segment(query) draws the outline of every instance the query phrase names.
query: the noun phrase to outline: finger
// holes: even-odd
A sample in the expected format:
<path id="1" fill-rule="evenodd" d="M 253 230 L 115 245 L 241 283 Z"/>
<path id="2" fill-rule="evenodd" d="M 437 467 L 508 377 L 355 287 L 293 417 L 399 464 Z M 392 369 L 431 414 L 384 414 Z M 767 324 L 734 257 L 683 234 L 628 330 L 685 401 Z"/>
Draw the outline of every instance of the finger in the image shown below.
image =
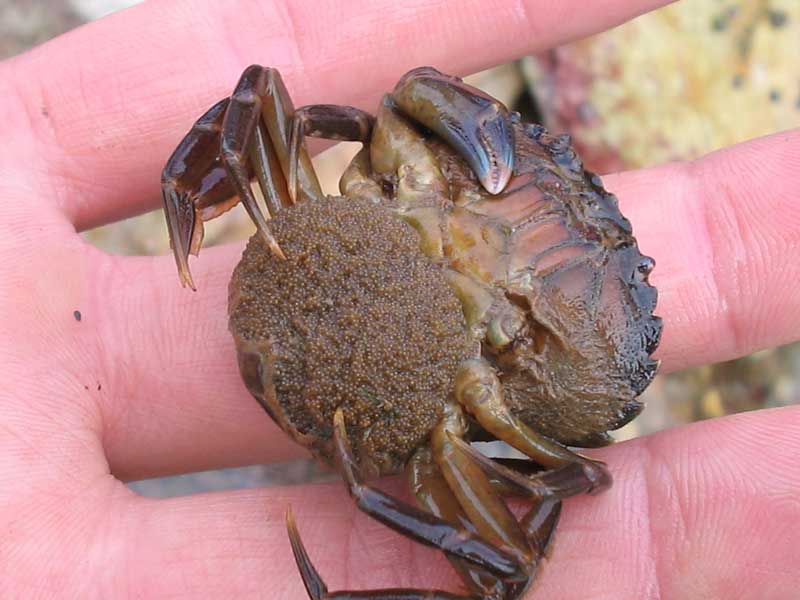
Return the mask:
<path id="1" fill-rule="evenodd" d="M 200 293 L 177 294 L 173 288 L 156 284 L 175 278 L 175 263 L 145 257 L 121 259 L 95 252 L 98 267 L 95 282 L 97 293 L 82 302 L 81 332 L 96 342 L 78 342 L 84 347 L 96 348 L 97 390 L 102 417 L 105 452 L 113 473 L 124 481 L 180 473 L 286 460 L 308 454 L 280 430 L 244 387 L 239 372 L 235 347 L 227 325 L 227 286 L 232 266 L 241 254 L 240 247 L 209 248 L 212 259 L 195 273 L 197 283 L 214 292 L 198 302 Z"/>
<path id="2" fill-rule="evenodd" d="M 800 521 L 800 467 L 795 459 L 800 449 L 800 409 L 793 407 L 707 421 L 605 449 L 595 455 L 608 462 L 615 479 L 613 488 L 601 495 L 567 500 L 551 552 L 527 598 L 639 600 L 643 598 L 793 598 L 797 588 L 796 524 Z M 403 586 L 462 589 L 443 557 L 402 537 L 357 511 L 341 483 L 193 496 L 162 501 L 138 500 L 117 507 L 105 528 L 91 529 L 112 552 L 95 552 L 94 560 L 103 577 L 86 575 L 80 585 L 98 586 L 113 581 L 134 597 L 218 597 L 294 599 L 306 597 L 289 548 L 284 522 L 285 509 L 291 505 L 309 554 L 331 590 Z M 393 494 L 404 494 L 401 481 L 389 486 Z M 42 572 L 51 565 L 39 562 Z"/>
<path id="3" fill-rule="evenodd" d="M 623 211 L 630 216 L 643 252 L 656 258 L 657 265 L 650 278 L 661 293 L 657 313 L 666 320 L 660 352 L 666 370 L 732 358 L 754 350 L 800 338 L 800 287 L 786 284 L 800 279 L 800 263 L 792 259 L 800 242 L 800 219 L 794 190 L 800 189 L 800 134 L 799 130 L 746 143 L 693 163 L 682 163 L 606 178 L 607 186 L 619 194 Z M 90 321 L 104 347 L 103 360 L 111 381 L 105 405 L 106 447 L 115 473 L 128 477 L 262 460 L 268 453 L 281 458 L 299 450 L 262 415 L 240 381 L 232 341 L 227 329 L 227 286 L 240 246 L 206 249 L 192 268 L 198 276 L 198 293 L 188 293 L 178 285 L 173 261 L 168 257 L 123 259 L 101 256 L 102 267 L 95 269 Z"/>
<path id="4" fill-rule="evenodd" d="M 798 558 L 789 550 L 796 541 L 790 525 L 800 517 L 800 497 L 797 493 L 800 469 L 790 454 L 800 448 L 800 409 L 796 407 L 731 416 L 671 430 L 597 453 L 602 460 L 607 460 L 616 482 L 609 495 L 579 498 L 574 504 L 565 503 L 565 512 L 556 536 L 555 550 L 537 590 L 544 597 L 574 598 L 599 597 L 628 598 L 790 598 L 797 584 Z"/>
<path id="5" fill-rule="evenodd" d="M 49 184 L 47 190 L 81 230 L 157 206 L 159 173 L 169 154 L 194 121 L 212 103 L 230 93 L 243 68 L 254 62 L 280 68 L 298 105 L 314 102 L 355 104 L 372 111 L 380 94 L 390 90 L 403 71 L 420 64 L 435 64 L 444 70 L 463 74 L 614 25 L 664 3 L 668 0 L 604 0 L 599 2 L 528 0 L 514 3 L 453 0 L 415 4 L 412 12 L 402 3 L 387 0 L 365 3 L 263 0 L 230 4 L 210 1 L 185 0 L 172 2 L 149 2 L 80 29 L 0 66 L 0 112 L 9 126 L 3 135 L 10 159 L 23 166 L 36 165 Z"/>
<path id="6" fill-rule="evenodd" d="M 800 275 L 797 258 L 800 245 L 800 205 L 796 191 L 800 188 L 800 128 L 721 150 L 694 162 L 679 163 L 603 178 L 608 188 L 619 195 L 623 211 L 631 218 L 641 249 L 657 259 L 651 281 L 659 290 L 658 312 L 665 320 L 663 339 L 657 354 L 669 370 L 725 360 L 800 339 L 800 287 L 794 284 Z"/>

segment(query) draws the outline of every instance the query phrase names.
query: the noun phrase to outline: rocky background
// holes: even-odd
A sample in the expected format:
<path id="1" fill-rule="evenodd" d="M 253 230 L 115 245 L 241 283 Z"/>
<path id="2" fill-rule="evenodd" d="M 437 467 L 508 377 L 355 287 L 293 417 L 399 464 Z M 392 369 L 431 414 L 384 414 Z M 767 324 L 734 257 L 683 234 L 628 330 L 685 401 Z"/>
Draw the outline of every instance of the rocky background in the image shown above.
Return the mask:
<path id="1" fill-rule="evenodd" d="M 526 119 L 542 122 L 550 129 L 569 132 L 588 168 L 601 173 L 648 166 L 670 160 L 689 159 L 750 138 L 800 126 L 800 4 L 795 0 L 695 0 L 676 4 L 644 16 L 611 31 L 472 76 L 470 81 L 524 114 Z M 800 402 L 800 343 L 753 354 L 742 359 L 657 377 L 644 396 L 648 409 L 615 437 L 624 439 L 700 419 L 737 412 Z M 0 58 L 11 56 L 85 22 L 134 4 L 139 0 L 0 0 Z M 297 483 L 332 476 L 308 459 L 284 464 L 231 469 L 131 483 L 132 489 L 149 496 L 171 496 L 225 488 Z M 84 233 L 88 240 L 107 251 L 122 254 L 163 254 L 170 251 L 162 214 L 158 211 Z M 205 245 L 246 239 L 254 231 L 243 210 L 233 211 L 207 225 Z M 338 144 L 313 160 L 327 193 L 336 193 L 338 177 L 357 148 L 356 144 Z"/>

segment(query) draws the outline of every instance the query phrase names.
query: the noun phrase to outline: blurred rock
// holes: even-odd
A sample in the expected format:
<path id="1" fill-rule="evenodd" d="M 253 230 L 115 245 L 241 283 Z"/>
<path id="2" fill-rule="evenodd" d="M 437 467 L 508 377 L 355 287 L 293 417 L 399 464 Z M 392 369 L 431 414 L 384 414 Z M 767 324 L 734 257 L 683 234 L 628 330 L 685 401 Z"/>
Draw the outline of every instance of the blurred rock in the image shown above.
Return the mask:
<path id="1" fill-rule="evenodd" d="M 741 141 L 800 125 L 800 3 L 795 0 L 696 0 L 692 2 L 679 2 L 610 30 L 525 60 L 525 72 L 549 128 L 570 133 L 588 168 L 602 173 L 640 167 L 680 159 L 690 159 Z"/>
<path id="2" fill-rule="evenodd" d="M 155 498 L 164 498 L 225 490 L 283 485 L 293 485 L 307 483 L 311 481 L 335 481 L 339 479 L 339 475 L 321 465 L 318 461 L 307 459 L 300 459 L 284 463 L 215 470 L 139 481 L 128 484 L 131 489 L 143 496 Z"/>
<path id="3" fill-rule="evenodd" d="M 68 4 L 72 6 L 73 10 L 86 21 L 94 20 L 120 10 L 130 7 L 143 1 L 144 0 L 68 0 Z"/>
<path id="4" fill-rule="evenodd" d="M 0 58 L 5 58 L 19 53 L 29 48 L 42 43 L 81 24 L 83 20 L 72 8 L 67 2 L 41 2 L 41 0 L 0 0 Z"/>

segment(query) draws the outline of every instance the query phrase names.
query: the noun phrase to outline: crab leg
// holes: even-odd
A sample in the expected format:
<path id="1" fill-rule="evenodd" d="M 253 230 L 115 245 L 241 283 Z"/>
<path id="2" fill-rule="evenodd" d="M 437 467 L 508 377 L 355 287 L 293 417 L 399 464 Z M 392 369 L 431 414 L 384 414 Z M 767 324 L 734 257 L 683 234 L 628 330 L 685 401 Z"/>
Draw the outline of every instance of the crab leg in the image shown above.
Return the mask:
<path id="1" fill-rule="evenodd" d="M 282 252 L 268 229 L 267 219 L 283 206 L 293 203 L 294 197 L 289 197 L 286 184 L 289 168 L 289 143 L 294 107 L 277 70 L 253 65 L 244 71 L 231 97 L 219 101 L 197 121 L 169 159 L 162 173 L 162 192 L 170 239 L 182 283 L 194 287 L 188 265 L 188 254 L 197 254 L 202 240 L 202 222 L 218 216 L 241 200 L 265 241 L 279 257 Z M 322 194 L 307 152 L 301 147 L 294 151 L 295 195 L 301 199 L 319 198 Z M 267 203 L 268 215 L 263 215 L 250 186 L 250 179 L 254 173 Z"/>
<path id="2" fill-rule="evenodd" d="M 380 491 L 360 483 L 356 462 L 346 434 L 343 412 L 339 409 L 336 413 L 334 421 L 334 437 L 340 466 L 349 490 L 360 509 L 401 533 L 428 545 L 434 546 L 453 556 L 465 559 L 496 574 L 515 580 L 519 580 L 525 576 L 520 569 L 518 553 L 511 553 L 513 548 L 502 549 L 465 530 L 459 528 L 428 513 L 394 499 Z"/>
<path id="3" fill-rule="evenodd" d="M 511 582 L 527 581 L 524 555 L 515 548 L 511 547 L 501 549 L 470 532 L 422 510 L 394 499 L 379 490 L 361 483 L 355 458 L 352 453 L 345 429 L 343 412 L 339 408 L 334 417 L 334 440 L 341 471 L 350 492 L 361 510 L 399 532 L 424 544 L 438 548 L 449 556 L 458 558 Z M 324 590 L 324 585 L 304 552 L 296 527 L 292 527 L 291 519 L 286 519 L 295 557 L 307 588 L 312 598 L 409 598 L 460 598 L 446 593 L 405 590 L 399 597 L 394 590 L 380 590 L 369 592 L 374 595 L 355 595 L 351 592 L 338 592 L 342 595 L 314 595 L 316 590 Z"/>
<path id="4" fill-rule="evenodd" d="M 429 66 L 411 70 L 400 79 L 391 97 L 396 106 L 402 113 L 433 131 L 448 142 L 468 163 L 486 190 L 493 195 L 503 191 L 512 176 L 514 165 L 514 140 L 512 122 L 513 116 L 500 101 L 465 83 L 461 79 L 446 75 Z"/>
<path id="5" fill-rule="evenodd" d="M 519 496 L 546 498 L 564 498 L 582 493 L 590 492 L 592 488 L 592 483 L 583 477 L 583 467 L 580 463 L 574 462 L 558 468 L 545 471 L 532 475 L 524 475 L 509 468 L 484 455 L 461 439 L 450 434 L 450 442 L 456 446 L 478 466 L 482 469 L 487 476 L 508 493 Z M 575 482 L 580 482 L 583 487 L 579 486 Z"/>
<path id="6" fill-rule="evenodd" d="M 292 129 L 289 147 L 287 178 L 290 198 L 295 198 L 298 179 L 298 166 L 305 136 L 342 141 L 353 141 L 365 143 L 369 141 L 375 118 L 368 113 L 350 106 L 328 105 L 321 104 L 304 106 L 296 110 L 292 120 Z"/>
<path id="7" fill-rule="evenodd" d="M 452 523 L 457 523 L 464 529 L 475 532 L 475 526 L 470 522 L 447 483 L 440 469 L 434 460 L 430 448 L 422 447 L 414 455 L 409 463 L 409 480 L 419 505 L 433 514 Z M 448 557 L 452 565 L 469 589 L 483 597 L 494 598 L 505 598 L 506 587 L 502 580 L 491 574 L 458 558 Z"/>
<path id="8" fill-rule="evenodd" d="M 249 157 L 249 165 L 254 172 L 264 197 L 268 213 L 271 218 L 285 206 L 291 203 L 285 181 L 283 177 L 280 165 L 270 143 L 267 130 L 263 122 L 259 122 L 254 129 L 253 134 L 254 138 L 250 146 Z"/>
<path id="9" fill-rule="evenodd" d="M 260 71 L 264 77 L 253 80 L 257 85 L 252 90 L 262 99 L 261 116 L 273 146 L 285 180 L 289 182 L 291 146 L 291 134 L 296 113 L 293 103 L 280 74 L 277 69 L 253 65 L 243 72 L 243 79 L 249 70 L 255 74 Z M 318 199 L 323 195 L 309 156 L 302 144 L 296 152 L 296 194 L 289 197 L 290 202 Z"/>
<path id="10" fill-rule="evenodd" d="M 464 364 L 456 378 L 456 398 L 478 421 L 487 431 L 516 448 L 541 465 L 561 471 L 549 475 L 554 486 L 550 488 L 550 495 L 543 492 L 539 496 L 555 499 L 561 499 L 580 493 L 599 493 L 611 485 L 612 479 L 604 464 L 579 455 L 559 444 L 537 433 L 511 414 L 503 400 L 501 384 L 493 368 L 483 359 L 474 359 Z M 543 483 L 548 479 L 539 479 Z"/>
<path id="11" fill-rule="evenodd" d="M 573 463 L 558 469 L 538 473 L 532 476 L 505 466 L 496 460 L 486 456 L 460 438 L 447 431 L 449 442 L 463 453 L 463 457 L 469 460 L 482 469 L 495 488 L 508 495 L 522 496 L 534 499 L 534 505 L 524 517 L 521 524 L 527 540 L 535 555 L 541 556 L 546 553 L 559 518 L 561 509 L 561 499 L 577 493 L 588 491 L 588 485 L 584 488 L 576 487 L 575 482 L 580 480 L 581 466 Z M 522 464 L 523 469 L 530 466 Z"/>
<path id="12" fill-rule="evenodd" d="M 265 137 L 260 127 L 261 111 L 264 100 L 268 95 L 270 74 L 275 72 L 253 64 L 244 71 L 232 95 L 223 121 L 220 142 L 220 154 L 222 162 L 242 202 L 262 237 L 274 254 L 283 258 L 283 254 L 277 242 L 271 233 L 251 188 L 246 156 L 249 155 L 261 162 L 268 154 Z M 269 166 L 261 163 L 256 170 L 259 175 L 259 182 L 263 185 L 270 183 L 264 175 Z M 274 203 L 278 192 L 272 189 L 267 197 Z M 280 114 L 275 119 L 283 120 Z"/>
<path id="13" fill-rule="evenodd" d="M 224 205 L 226 201 L 237 202 L 236 192 L 226 177 L 225 170 L 219 159 L 219 137 L 222 127 L 222 121 L 229 102 L 227 98 L 213 106 L 195 122 L 189 133 L 182 140 L 168 161 L 162 173 L 161 181 L 163 202 L 170 240 L 182 284 L 194 287 L 187 261 L 189 253 L 197 254 L 202 238 L 203 210 L 218 204 Z M 219 212 L 225 212 L 223 207 Z"/>
<path id="14" fill-rule="evenodd" d="M 439 466 L 447 483 L 471 521 L 483 537 L 499 545 L 515 547 L 524 555 L 529 555 L 529 548 L 515 518 L 505 504 L 494 491 L 485 473 L 460 446 L 453 443 L 453 439 L 461 437 L 465 433 L 466 425 L 461 409 L 456 405 L 449 405 L 444 417 L 433 431 L 431 441 L 434 458 Z"/>
<path id="15" fill-rule="evenodd" d="M 460 448 L 484 470 L 493 488 L 502 496 L 515 496 L 533 499 L 534 505 L 522 520 L 521 526 L 532 549 L 542 555 L 546 553 L 560 515 L 561 503 L 556 493 L 552 493 L 552 488 L 558 485 L 559 478 L 565 476 L 570 477 L 568 470 L 576 465 L 571 465 L 562 469 L 547 472 L 543 472 L 541 467 L 529 459 L 501 458 L 488 458 L 462 439 L 451 435 L 449 440 Z"/>
<path id="16" fill-rule="evenodd" d="M 473 454 L 481 455 L 486 461 L 492 462 L 461 439 L 466 429 L 458 408 L 446 416 L 433 432 L 431 443 L 434 455 L 450 488 L 480 534 L 489 540 L 516 548 L 526 556 L 527 580 L 520 582 L 504 582 L 502 598 L 511 599 L 517 598 L 524 592 L 535 573 L 537 567 L 549 544 L 560 514 L 560 502 L 551 499 L 541 500 L 534 498 L 534 505 L 520 525 L 496 491 L 488 477 L 494 473 L 485 471 L 481 464 L 473 459 Z M 500 479 L 500 483 L 509 484 L 505 479 Z"/>
<path id="17" fill-rule="evenodd" d="M 379 600 L 466 600 L 474 597 L 451 594 L 445 591 L 435 590 L 428 591 L 411 589 L 391 588 L 379 590 L 343 591 L 331 593 L 311 562 L 301 538 L 291 509 L 288 509 L 286 517 L 287 528 L 294 556 L 309 596 L 313 600 L 324 600 L 335 599 L 346 600 L 350 599 Z"/>
<path id="18" fill-rule="evenodd" d="M 526 557 L 525 563 L 528 575 L 525 581 L 509 582 L 493 576 L 480 568 L 451 557 L 451 562 L 469 587 L 488 598 L 515 599 L 523 593 L 548 547 L 560 514 L 561 502 L 551 497 L 543 498 L 533 496 L 534 505 L 519 525 L 496 490 L 531 496 L 526 477 L 502 466 L 499 474 L 485 467 L 484 462 L 493 462 L 461 439 L 467 429 L 460 407 L 449 407 L 444 417 L 432 434 L 431 450 L 439 469 L 424 461 L 428 451 L 418 451 L 411 463 L 414 488 L 418 501 L 434 514 L 471 530 L 475 529 L 486 539 L 503 546 L 512 546 Z M 474 455 L 480 456 L 482 460 L 475 460 Z"/>

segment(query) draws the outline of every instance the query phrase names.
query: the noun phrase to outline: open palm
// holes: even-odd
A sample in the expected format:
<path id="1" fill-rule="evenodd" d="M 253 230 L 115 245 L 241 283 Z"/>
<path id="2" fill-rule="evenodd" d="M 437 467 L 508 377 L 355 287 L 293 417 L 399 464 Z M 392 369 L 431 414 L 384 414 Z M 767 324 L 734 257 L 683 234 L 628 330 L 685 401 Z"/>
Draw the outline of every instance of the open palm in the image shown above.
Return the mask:
<path id="1" fill-rule="evenodd" d="M 178 286 L 173 257 L 118 257 L 104 254 L 83 242 L 77 232 L 157 207 L 159 173 L 166 157 L 197 116 L 231 89 L 244 65 L 258 63 L 279 67 L 297 104 L 328 102 L 372 108 L 403 72 L 422 63 L 462 74 L 607 28 L 665 2 L 661 0 L 605 0 L 596 2 L 528 0 L 504 3 L 446 0 L 406 4 L 383 0 L 348 8 L 348 2 L 230 2 L 152 1 L 76 31 L 0 65 L 0 525 L 0 597 L 152 598 L 169 597 L 302 598 L 305 593 L 291 557 L 282 515 L 291 502 L 313 559 L 332 589 L 409 586 L 458 589 L 458 581 L 444 559 L 358 514 L 339 483 L 229 492 L 155 501 L 136 496 L 122 481 L 195 470 L 284 460 L 301 452 L 265 415 L 240 382 L 233 345 L 226 328 L 227 283 L 242 246 L 207 249 L 192 269 L 201 292 L 194 294 Z M 593 454 L 609 463 L 617 483 L 604 495 L 567 501 L 551 559 L 528 596 L 546 598 L 797 598 L 800 564 L 794 552 L 800 517 L 800 408 L 785 408 L 708 421 L 607 448 Z M 645 253 L 658 260 L 651 281 L 658 287 L 665 328 L 659 356 L 670 370 L 736 356 L 800 338 L 800 130 L 745 143 L 695 161 L 605 177 L 606 188 L 617 194 Z"/>

